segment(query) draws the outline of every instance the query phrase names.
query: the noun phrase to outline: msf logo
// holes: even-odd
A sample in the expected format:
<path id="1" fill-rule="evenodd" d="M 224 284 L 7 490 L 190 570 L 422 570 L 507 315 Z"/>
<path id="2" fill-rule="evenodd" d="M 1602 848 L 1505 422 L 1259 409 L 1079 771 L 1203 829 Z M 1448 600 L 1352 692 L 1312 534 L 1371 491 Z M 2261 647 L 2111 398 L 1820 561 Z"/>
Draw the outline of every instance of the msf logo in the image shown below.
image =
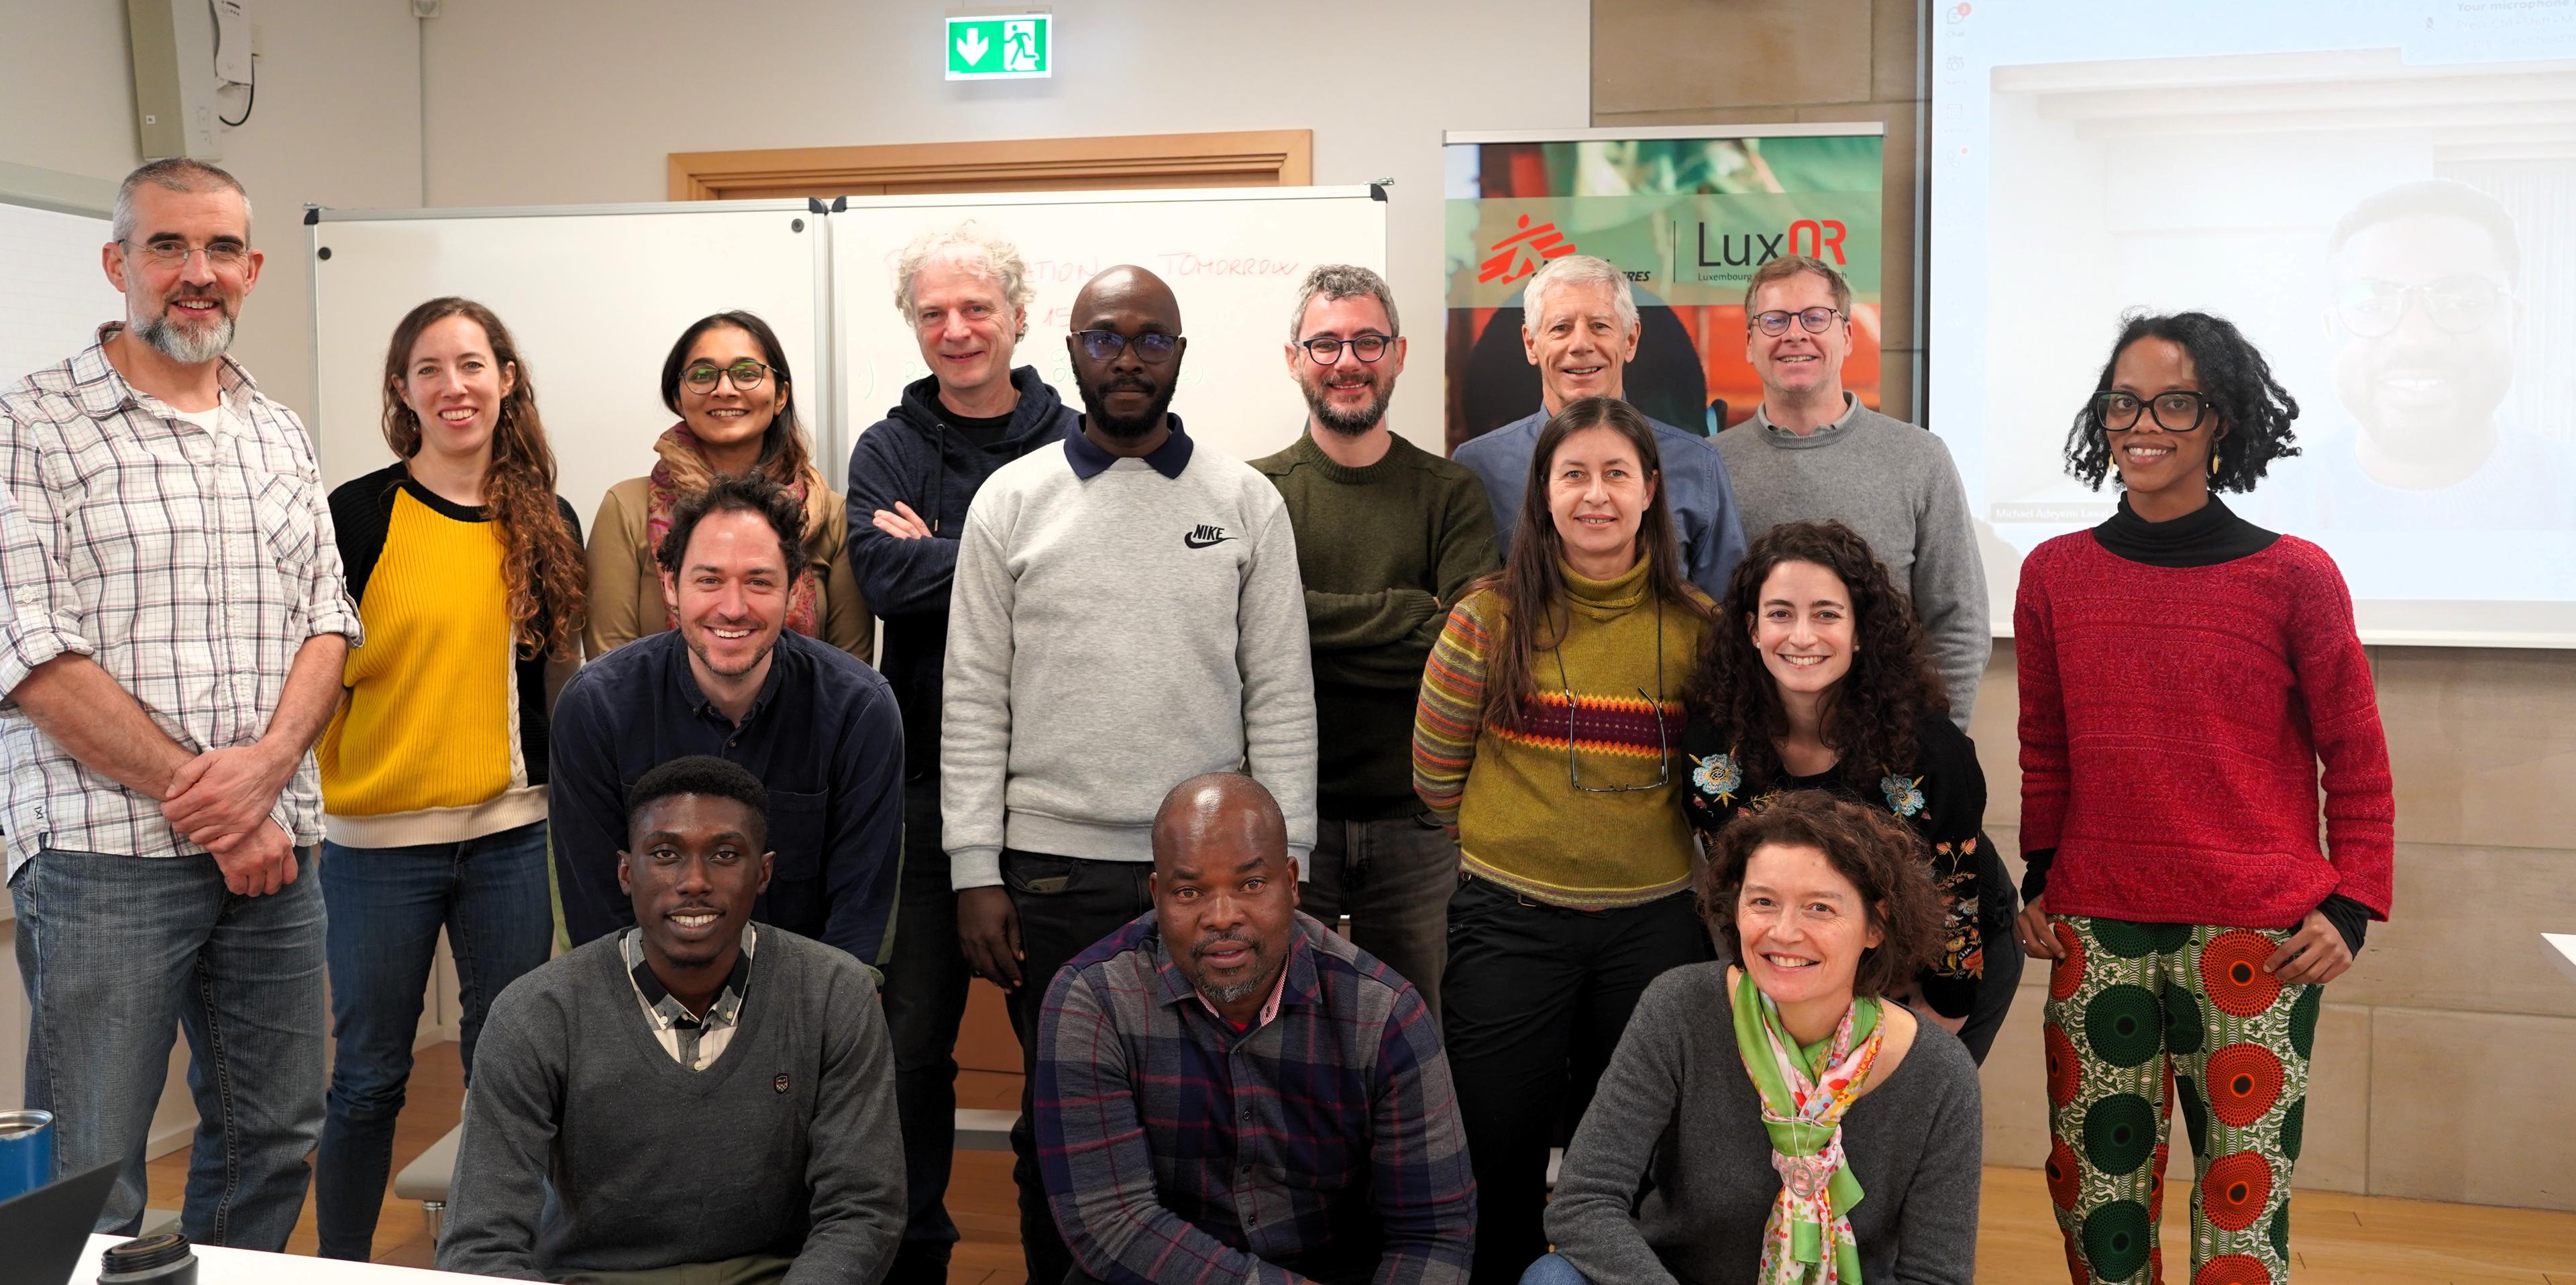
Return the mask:
<path id="1" fill-rule="evenodd" d="M 1516 233 L 1488 247 L 1492 254 L 1480 263 L 1479 283 L 1511 283 L 1534 274 L 1541 265 L 1540 260 L 1551 260 L 1575 253 L 1578 248 L 1549 222 L 1532 227 L 1529 215 L 1518 216 Z"/>
<path id="2" fill-rule="evenodd" d="M 1229 535 L 1223 527 L 1203 524 L 1196 526 L 1184 535 L 1184 546 L 1193 549 L 1207 548 L 1236 537 Z"/>

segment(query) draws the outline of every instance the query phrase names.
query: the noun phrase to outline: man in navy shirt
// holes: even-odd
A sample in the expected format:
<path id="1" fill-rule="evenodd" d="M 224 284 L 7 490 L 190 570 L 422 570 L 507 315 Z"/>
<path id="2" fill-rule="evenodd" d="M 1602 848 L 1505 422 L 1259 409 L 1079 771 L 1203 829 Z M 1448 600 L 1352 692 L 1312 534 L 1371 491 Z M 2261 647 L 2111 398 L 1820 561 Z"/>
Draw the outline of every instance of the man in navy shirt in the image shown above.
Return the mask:
<path id="1" fill-rule="evenodd" d="M 1530 277 L 1523 293 L 1525 354 L 1541 375 L 1542 408 L 1530 415 L 1458 445 L 1452 457 L 1479 474 L 1492 505 L 1497 547 L 1507 564 L 1516 534 L 1538 431 L 1566 405 L 1589 396 L 1625 397 L 1624 370 L 1637 351 L 1642 323 L 1627 276 L 1607 261 L 1588 255 L 1568 255 L 1551 261 Z M 1650 419 L 1661 458 L 1659 483 L 1665 490 L 1686 578 L 1716 599 L 1724 598 L 1729 574 L 1747 548 L 1725 466 L 1707 437 Z"/>
<path id="2" fill-rule="evenodd" d="M 789 566 L 796 565 L 803 520 L 801 506 L 766 478 L 724 477 L 679 505 L 658 554 L 665 591 L 676 604 L 679 627 L 629 644 L 589 664 L 564 688 L 554 717 L 549 820 L 565 923 L 574 946 L 633 924 L 631 903 L 617 885 L 618 855 L 626 835 L 625 793 L 648 769 L 674 758 L 705 753 L 742 765 L 767 786 L 774 874 L 752 917 L 839 948 L 872 967 L 882 965 L 899 872 L 903 739 L 892 689 L 876 671 L 836 648 L 784 630 Z"/>

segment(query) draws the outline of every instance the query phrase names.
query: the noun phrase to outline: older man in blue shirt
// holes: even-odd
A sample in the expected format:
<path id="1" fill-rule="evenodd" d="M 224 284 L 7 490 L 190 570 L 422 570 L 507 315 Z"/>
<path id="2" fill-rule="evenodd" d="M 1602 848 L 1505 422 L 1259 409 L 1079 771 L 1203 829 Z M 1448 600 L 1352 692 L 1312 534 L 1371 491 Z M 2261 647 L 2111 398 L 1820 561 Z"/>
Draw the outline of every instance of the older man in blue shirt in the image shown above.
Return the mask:
<path id="1" fill-rule="evenodd" d="M 803 509 L 779 487 L 763 479 L 728 477 L 681 503 L 659 551 L 666 591 L 677 605 L 678 628 L 631 642 L 589 664 L 564 688 L 553 725 L 549 820 L 565 925 L 575 946 L 633 924 L 632 904 L 617 884 L 618 855 L 626 838 L 626 792 L 647 770 L 682 755 L 711 754 L 749 769 L 768 790 L 768 835 L 777 860 L 770 885 L 753 908 L 753 918 L 839 948 L 871 967 L 882 965 L 901 865 L 903 739 L 894 693 L 883 676 L 845 652 L 783 629 L 792 552 L 800 547 Z"/>
<path id="2" fill-rule="evenodd" d="M 1492 504 L 1499 552 L 1508 561 L 1539 430 L 1564 406 L 1588 396 L 1624 397 L 1623 369 L 1636 352 L 1642 327 L 1628 278 L 1609 262 L 1589 255 L 1570 255 L 1548 262 L 1525 285 L 1523 338 L 1528 359 L 1540 370 L 1543 406 L 1539 411 L 1459 445 L 1452 457 L 1479 474 Z M 1661 478 L 1683 555 L 1685 577 L 1715 598 L 1723 598 L 1727 578 L 1747 547 L 1724 464 L 1707 438 L 1651 419 L 1661 456 Z"/>

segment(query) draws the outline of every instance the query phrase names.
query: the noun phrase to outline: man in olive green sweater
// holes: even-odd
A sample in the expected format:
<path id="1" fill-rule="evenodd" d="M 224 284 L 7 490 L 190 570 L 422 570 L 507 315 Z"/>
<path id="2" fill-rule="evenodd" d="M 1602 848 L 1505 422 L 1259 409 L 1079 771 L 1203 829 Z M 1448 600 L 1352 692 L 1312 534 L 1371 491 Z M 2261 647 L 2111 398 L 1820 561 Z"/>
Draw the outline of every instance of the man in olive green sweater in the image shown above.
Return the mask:
<path id="1" fill-rule="evenodd" d="M 1490 508 L 1475 473 L 1392 435 L 1384 416 L 1406 353 L 1389 287 L 1376 272 L 1353 265 L 1322 265 L 1308 274 L 1295 303 L 1285 361 L 1311 407 L 1305 433 L 1288 449 L 1252 463 L 1280 489 L 1294 530 L 1308 618 L 1318 729 L 1318 823 L 1302 908 L 1328 924 L 1347 912 L 1356 942 L 1414 984 L 1436 1019 L 1446 952 L 1446 910 L 1460 860 L 1454 840 L 1413 794 L 1410 757 L 1414 710 L 1425 662 L 1452 605 L 1472 581 L 1498 566 Z"/>

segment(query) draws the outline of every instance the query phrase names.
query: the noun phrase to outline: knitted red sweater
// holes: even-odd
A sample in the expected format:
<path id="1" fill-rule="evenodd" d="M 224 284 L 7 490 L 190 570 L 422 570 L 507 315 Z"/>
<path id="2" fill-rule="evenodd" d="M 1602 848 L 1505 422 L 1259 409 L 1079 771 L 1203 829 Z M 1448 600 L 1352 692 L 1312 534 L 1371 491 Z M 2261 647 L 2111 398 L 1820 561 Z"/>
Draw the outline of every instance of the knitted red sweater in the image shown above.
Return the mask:
<path id="1" fill-rule="evenodd" d="M 2295 927 L 2330 894 L 2341 893 L 2386 918 L 2391 902 L 2393 799 L 2386 744 L 2347 588 L 2331 558 L 2315 544 L 2284 535 L 2262 552 L 2209 566 L 2160 568 L 2113 555 L 2086 531 L 2042 543 L 2022 567 L 2014 618 L 2021 704 L 2022 846 L 2057 849 L 2045 891 L 2049 912 L 2144 921 L 2266 928 Z M 2326 848 L 2318 838 L 2320 759 Z"/>

